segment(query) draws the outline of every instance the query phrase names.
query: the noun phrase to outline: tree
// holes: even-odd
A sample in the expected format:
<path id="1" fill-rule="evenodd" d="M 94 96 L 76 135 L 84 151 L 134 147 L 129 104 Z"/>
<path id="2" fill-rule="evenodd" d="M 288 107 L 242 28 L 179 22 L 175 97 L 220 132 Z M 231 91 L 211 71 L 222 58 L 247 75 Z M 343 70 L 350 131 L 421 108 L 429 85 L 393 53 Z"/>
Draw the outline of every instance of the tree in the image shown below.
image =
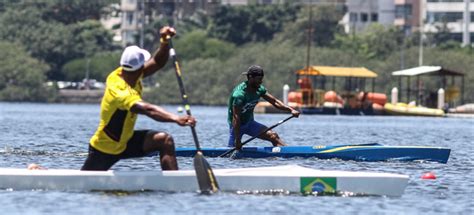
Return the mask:
<path id="1" fill-rule="evenodd" d="M 70 60 L 90 55 L 100 50 L 104 51 L 116 49 L 112 44 L 112 35 L 100 25 L 99 21 L 90 20 L 69 25 L 65 25 L 59 22 L 43 20 L 41 11 L 30 7 L 28 7 L 18 11 L 11 9 L 0 15 L 0 23 L 3 27 L 0 30 L 0 40 L 4 40 L 24 45 L 29 53 L 34 57 L 42 60 L 50 65 L 50 70 L 48 73 L 48 78 L 54 80 L 64 80 L 64 75 L 60 70 L 63 65 Z"/>
<path id="2" fill-rule="evenodd" d="M 299 11 L 297 19 L 293 22 L 287 24 L 282 32 L 276 35 L 278 41 L 292 40 L 297 45 L 302 45 L 306 46 L 308 43 L 308 39 L 309 31 L 311 31 L 311 43 L 320 46 L 330 46 L 335 37 L 336 34 L 342 32 L 342 27 L 338 25 L 339 20 L 341 19 L 344 13 L 340 8 L 332 6 L 320 6 L 316 7 L 305 7 Z M 312 18 L 310 19 L 309 14 L 312 13 Z"/>
<path id="3" fill-rule="evenodd" d="M 111 32 L 103 28 L 99 21 L 95 20 L 87 20 L 85 21 L 76 23 L 68 26 L 71 32 L 74 37 L 72 38 L 73 52 L 78 54 L 80 56 L 90 56 L 95 54 L 99 52 L 117 50 L 121 48 L 113 44 L 112 36 L 113 37 Z"/>
<path id="4" fill-rule="evenodd" d="M 402 45 L 403 35 L 401 31 L 393 27 L 387 28 L 379 24 L 373 24 L 368 27 L 365 32 L 354 35 L 352 34 L 347 35 L 345 34 L 339 34 L 333 42 L 333 47 L 341 48 L 351 52 L 357 55 L 360 55 L 369 59 L 375 58 L 379 59 L 383 59 L 387 57 L 392 53 L 398 51 L 400 46 Z"/>
<path id="5" fill-rule="evenodd" d="M 233 54 L 235 47 L 233 44 L 217 39 L 208 37 L 206 32 L 201 30 L 196 30 L 184 35 L 176 40 L 176 48 L 181 52 L 180 58 L 184 60 L 187 59 L 210 58 L 225 59 L 229 57 Z"/>
<path id="6" fill-rule="evenodd" d="M 298 12 L 299 6 L 287 4 L 279 5 L 275 5 L 270 5 L 232 6 L 221 6 L 212 17 L 212 21 L 209 28 L 210 36 L 214 37 L 240 45 L 249 42 L 261 41 L 263 42 L 273 39 L 274 34 L 282 30 L 285 23 L 294 21 Z"/>
<path id="7" fill-rule="evenodd" d="M 47 65 L 31 57 L 21 45 L 17 44 L 13 44 L 4 41 L 0 43 L 0 63 L 3 67 L 0 67 L 0 100 L 9 101 L 46 101 L 54 98 L 49 96 L 54 94 L 49 89 L 43 85 L 46 79 L 45 73 L 49 69 Z"/>
<path id="8" fill-rule="evenodd" d="M 59 22 L 66 25 L 84 21 L 89 19 L 100 20 L 101 16 L 105 16 L 114 11 L 105 10 L 106 6 L 113 4 L 118 4 L 121 0 L 96 0 L 92 1 L 76 0 L 37 0 L 33 1 L 12 1 L 8 4 L 4 5 L 9 9 L 12 9 L 17 11 L 22 10 L 29 8 L 34 8 L 42 14 L 41 19 L 49 22 L 50 21 Z"/>
<path id="9" fill-rule="evenodd" d="M 65 80 L 72 81 L 82 81 L 86 76 L 87 71 L 88 73 L 89 79 L 94 79 L 103 82 L 105 82 L 107 75 L 112 71 L 119 66 L 119 62 L 121 54 L 121 52 L 103 52 L 97 53 L 89 57 L 85 58 L 81 58 L 70 61 L 63 66 L 61 70 L 65 76 Z"/>
<path id="10" fill-rule="evenodd" d="M 431 43 L 434 45 L 439 45 L 444 43 L 450 40 L 452 40 L 451 30 L 448 26 L 448 23 L 445 21 L 440 24 L 436 25 L 435 26 L 436 30 L 435 33 L 430 33 L 427 35 L 431 36 Z"/>
<path id="11" fill-rule="evenodd" d="M 199 10 L 197 10 L 193 15 L 189 17 L 185 17 L 176 24 L 176 25 L 179 30 L 180 34 L 182 34 L 183 35 L 196 30 L 200 30 L 207 31 L 208 26 L 209 26 L 211 21 L 211 17 L 206 14 L 205 11 Z"/>
<path id="12" fill-rule="evenodd" d="M 56 73 L 59 73 L 56 65 L 65 62 L 63 56 L 71 52 L 67 40 L 72 37 L 72 36 L 66 27 L 59 23 L 48 23 L 42 20 L 40 12 L 31 8 L 28 8 L 23 10 L 15 11 L 11 9 L 7 10 L 0 18 L 0 25 L 5 26 L 0 29 L 0 39 L 15 43 L 22 44 L 31 55 L 36 58 L 41 59 L 50 64 L 52 70 L 49 75 L 50 78 L 54 77 Z"/>

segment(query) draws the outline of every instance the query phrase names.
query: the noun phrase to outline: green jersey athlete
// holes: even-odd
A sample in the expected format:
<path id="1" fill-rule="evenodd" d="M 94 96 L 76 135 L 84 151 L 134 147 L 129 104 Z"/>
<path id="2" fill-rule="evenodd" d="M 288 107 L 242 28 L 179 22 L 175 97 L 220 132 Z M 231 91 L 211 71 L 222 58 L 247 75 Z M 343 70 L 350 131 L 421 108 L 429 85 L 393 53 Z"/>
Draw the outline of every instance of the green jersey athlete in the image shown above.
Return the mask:
<path id="1" fill-rule="evenodd" d="M 229 134 L 230 136 L 228 144 L 229 147 L 235 147 L 240 150 L 242 146 L 241 137 L 245 134 L 252 136 L 256 136 L 268 128 L 267 127 L 255 121 L 253 113 L 255 107 L 261 97 L 270 103 L 275 107 L 282 110 L 286 110 L 296 117 L 298 117 L 300 112 L 288 106 L 270 94 L 262 84 L 264 75 L 263 69 L 259 66 L 253 65 L 244 73 L 247 77 L 247 81 L 241 83 L 234 88 L 228 102 L 228 110 Z M 276 132 L 270 130 L 257 137 L 258 138 L 272 142 L 273 146 L 284 146 L 286 145 L 280 138 Z"/>

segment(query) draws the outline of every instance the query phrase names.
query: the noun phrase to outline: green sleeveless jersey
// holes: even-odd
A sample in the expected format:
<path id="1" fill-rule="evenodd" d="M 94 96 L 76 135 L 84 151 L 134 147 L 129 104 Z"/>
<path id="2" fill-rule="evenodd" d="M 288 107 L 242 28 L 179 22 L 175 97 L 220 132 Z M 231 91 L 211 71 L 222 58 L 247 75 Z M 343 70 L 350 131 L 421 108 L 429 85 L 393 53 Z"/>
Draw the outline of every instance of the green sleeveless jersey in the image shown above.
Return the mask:
<path id="1" fill-rule="evenodd" d="M 253 116 L 254 109 L 258 102 L 261 96 L 265 95 L 267 91 L 265 87 L 261 84 L 256 93 L 250 93 L 246 92 L 248 82 L 246 81 L 236 86 L 233 90 L 229 99 L 228 104 L 228 123 L 232 126 L 233 112 L 233 106 L 241 107 L 240 119 L 241 117 L 241 124 L 244 124 L 254 119 L 254 114 Z"/>

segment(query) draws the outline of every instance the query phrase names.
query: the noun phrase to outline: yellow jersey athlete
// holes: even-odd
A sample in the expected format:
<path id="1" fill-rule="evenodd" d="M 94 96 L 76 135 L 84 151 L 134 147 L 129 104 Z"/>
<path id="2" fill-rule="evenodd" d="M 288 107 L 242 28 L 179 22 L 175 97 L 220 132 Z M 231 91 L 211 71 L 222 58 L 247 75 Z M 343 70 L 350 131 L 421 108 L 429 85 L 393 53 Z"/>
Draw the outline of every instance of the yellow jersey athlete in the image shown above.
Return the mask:
<path id="1" fill-rule="evenodd" d="M 120 61 L 120 66 L 107 76 L 106 87 L 101 104 L 100 123 L 94 135 L 90 140 L 88 157 L 80 170 L 107 170 L 119 160 L 136 157 L 142 157 L 153 152 L 159 151 L 162 170 L 177 170 L 178 167 L 175 155 L 175 148 L 172 136 L 164 132 L 149 130 L 134 130 L 134 126 L 137 118 L 137 114 L 143 114 L 157 121 L 166 122 L 174 122 L 182 126 L 188 125 L 195 126 L 196 120 L 190 116 L 179 116 L 171 113 L 158 106 L 143 101 L 141 97 L 142 91 L 142 78 L 153 74 L 165 65 L 169 56 L 169 49 L 166 37 L 175 35 L 175 30 L 167 26 L 160 29 L 161 45 L 151 58 L 149 52 L 136 46 L 130 46 L 126 48 L 122 54 Z"/>

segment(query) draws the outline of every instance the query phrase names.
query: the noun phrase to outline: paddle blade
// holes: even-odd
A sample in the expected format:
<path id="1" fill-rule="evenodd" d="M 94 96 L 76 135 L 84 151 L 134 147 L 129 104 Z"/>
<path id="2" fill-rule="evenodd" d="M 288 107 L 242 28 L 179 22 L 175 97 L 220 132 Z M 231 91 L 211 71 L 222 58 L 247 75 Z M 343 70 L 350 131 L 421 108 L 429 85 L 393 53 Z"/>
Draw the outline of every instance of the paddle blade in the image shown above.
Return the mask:
<path id="1" fill-rule="evenodd" d="M 235 150 L 231 153 L 230 158 L 233 159 L 237 159 L 238 158 L 237 155 L 239 151 L 240 150 Z"/>
<path id="2" fill-rule="evenodd" d="M 209 164 L 205 159 L 201 151 L 198 151 L 195 156 L 194 159 L 194 166 L 196 173 L 198 181 L 199 186 L 201 193 L 214 193 L 218 191 L 219 189 L 215 176 Z"/>

